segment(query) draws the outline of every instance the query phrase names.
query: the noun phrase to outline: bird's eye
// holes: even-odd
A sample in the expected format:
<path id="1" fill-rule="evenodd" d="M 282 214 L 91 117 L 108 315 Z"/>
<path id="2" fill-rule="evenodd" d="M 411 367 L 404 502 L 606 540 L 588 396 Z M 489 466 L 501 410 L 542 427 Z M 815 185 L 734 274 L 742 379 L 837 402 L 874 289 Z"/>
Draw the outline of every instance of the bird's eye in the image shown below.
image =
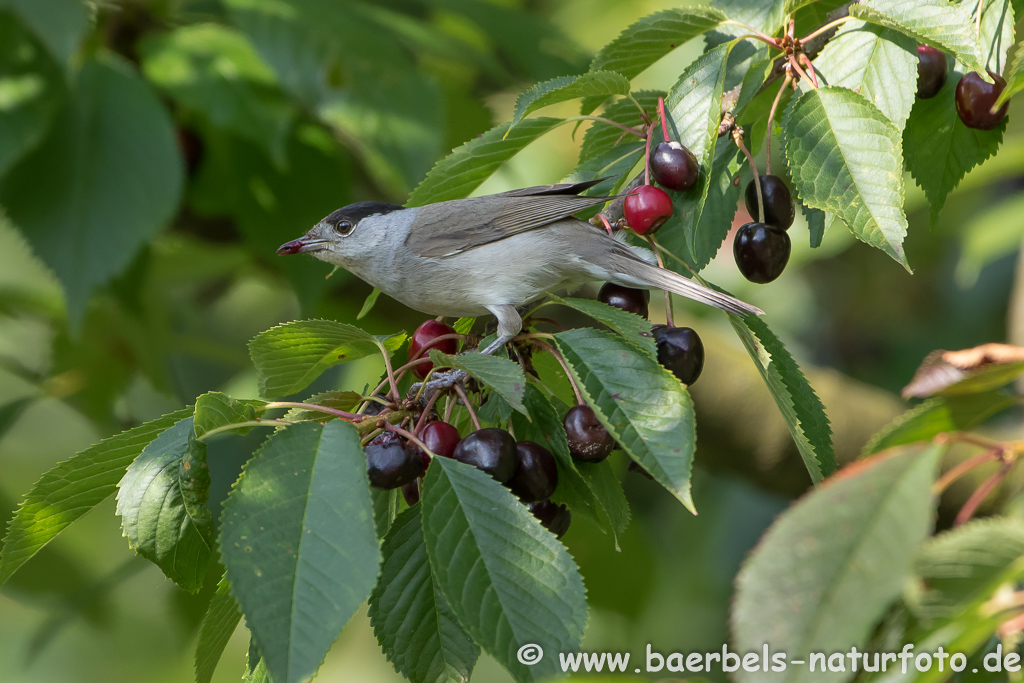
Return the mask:
<path id="1" fill-rule="evenodd" d="M 342 236 L 347 236 L 352 232 L 353 228 L 353 223 L 347 220 L 342 220 L 337 223 L 335 227 L 335 231 Z"/>

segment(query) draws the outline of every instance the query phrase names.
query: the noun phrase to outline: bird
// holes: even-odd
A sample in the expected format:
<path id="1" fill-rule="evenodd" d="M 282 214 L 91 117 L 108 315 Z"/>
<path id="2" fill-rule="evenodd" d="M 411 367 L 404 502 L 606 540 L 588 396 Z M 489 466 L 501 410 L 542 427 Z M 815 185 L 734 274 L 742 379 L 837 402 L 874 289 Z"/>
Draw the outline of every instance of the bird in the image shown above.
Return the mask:
<path id="1" fill-rule="evenodd" d="M 335 210 L 299 238 L 279 246 L 280 255 L 305 253 L 348 271 L 404 305 L 432 316 L 467 317 L 492 313 L 497 320 L 497 338 L 480 353 L 490 354 L 511 340 L 523 329 L 518 308 L 560 288 L 573 289 L 589 281 L 607 281 L 633 288 L 662 289 L 738 315 L 763 314 L 762 310 L 658 266 L 652 250 L 630 244 L 573 215 L 607 202 L 614 197 L 581 195 L 602 180 L 535 186 L 495 194 L 410 207 L 375 201 L 360 201 Z"/>

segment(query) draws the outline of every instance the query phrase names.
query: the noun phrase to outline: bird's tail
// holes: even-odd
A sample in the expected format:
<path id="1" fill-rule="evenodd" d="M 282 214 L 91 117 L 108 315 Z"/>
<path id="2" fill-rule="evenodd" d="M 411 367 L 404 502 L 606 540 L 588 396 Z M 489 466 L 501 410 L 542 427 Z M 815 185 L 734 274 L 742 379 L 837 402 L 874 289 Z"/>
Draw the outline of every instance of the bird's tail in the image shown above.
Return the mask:
<path id="1" fill-rule="evenodd" d="M 610 279 L 625 286 L 662 289 L 717 308 L 732 313 L 743 316 L 751 314 L 764 315 L 762 310 L 730 296 L 701 285 L 672 271 L 652 265 L 626 252 L 607 253 L 600 265 L 613 275 Z"/>

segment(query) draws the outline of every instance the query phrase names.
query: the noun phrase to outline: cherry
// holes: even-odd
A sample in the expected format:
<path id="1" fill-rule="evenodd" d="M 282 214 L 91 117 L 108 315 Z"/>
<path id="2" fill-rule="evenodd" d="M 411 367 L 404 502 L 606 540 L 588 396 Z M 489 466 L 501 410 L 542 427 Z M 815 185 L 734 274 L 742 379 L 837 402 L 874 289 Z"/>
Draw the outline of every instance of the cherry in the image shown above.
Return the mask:
<path id="1" fill-rule="evenodd" d="M 418 436 L 431 451 L 437 455 L 449 458 L 453 457 L 456 448 L 461 440 L 461 436 L 455 427 L 445 421 L 431 421 L 424 426 Z"/>
<path id="2" fill-rule="evenodd" d="M 424 469 L 423 459 L 417 449 L 404 442 L 398 435 L 392 432 L 385 432 L 372 440 L 365 448 L 367 460 L 368 476 L 371 486 L 381 489 L 393 489 L 413 481 L 423 473 Z"/>
<path id="3" fill-rule="evenodd" d="M 561 538 L 569 528 L 571 521 L 571 513 L 565 505 L 555 504 L 549 499 L 528 504 L 528 508 L 541 523 L 546 528 L 554 534 L 557 538 Z"/>
<path id="4" fill-rule="evenodd" d="M 524 502 L 528 503 L 540 501 L 551 496 L 556 489 L 558 478 L 558 472 L 556 462 L 549 450 L 532 441 L 519 441 L 515 444 L 517 448 L 517 466 L 515 474 L 507 483 L 509 489 Z"/>
<path id="5" fill-rule="evenodd" d="M 515 440 L 507 431 L 497 428 L 484 428 L 470 434 L 460 441 L 452 454 L 455 460 L 472 465 L 485 472 L 501 483 L 508 482 L 515 473 L 517 462 L 517 449 Z"/>
<path id="6" fill-rule="evenodd" d="M 614 283 L 608 282 L 601 287 L 598 296 L 599 301 L 645 318 L 648 316 L 648 305 L 651 293 L 647 290 L 629 288 Z"/>
<path id="7" fill-rule="evenodd" d="M 948 74 L 948 66 L 945 54 L 936 48 L 920 44 L 917 48 L 918 64 L 917 98 L 928 99 L 935 96 L 942 88 L 946 82 Z"/>
<path id="8" fill-rule="evenodd" d="M 675 141 L 658 143 L 651 156 L 651 173 L 659 184 L 669 189 L 677 191 L 684 191 L 693 187 L 697 180 L 699 172 L 699 162 L 693 153 L 679 142 Z"/>
<path id="9" fill-rule="evenodd" d="M 420 499 L 419 479 L 416 479 L 401 486 L 401 491 L 406 502 L 410 507 L 418 503 Z"/>
<path id="10" fill-rule="evenodd" d="M 795 210 L 790 191 L 781 179 L 774 175 L 762 175 L 760 178 L 762 197 L 764 208 L 764 223 L 786 230 L 791 226 L 795 218 Z M 750 216 L 756 219 L 758 215 L 758 206 L 755 182 L 751 180 L 748 184 L 745 191 L 745 203 Z"/>
<path id="11" fill-rule="evenodd" d="M 995 102 L 1006 86 L 1006 81 L 997 74 L 989 71 L 994 83 L 986 83 L 978 73 L 972 72 L 963 76 L 957 85 L 955 93 L 955 102 L 958 115 L 962 122 L 968 127 L 981 130 L 990 130 L 996 128 L 1006 115 L 1008 103 L 1004 103 L 1002 107 L 993 114 L 991 109 Z"/>
<path id="12" fill-rule="evenodd" d="M 624 199 L 624 215 L 629 226 L 638 234 L 654 233 L 665 223 L 672 214 L 673 208 L 671 199 L 665 191 L 650 185 L 643 185 Z"/>
<path id="13" fill-rule="evenodd" d="M 594 463 L 602 461 L 611 453 L 615 446 L 615 442 L 604 426 L 598 420 L 592 408 L 586 405 L 577 405 L 569 410 L 566 414 L 563 421 L 571 454 L 575 460 Z"/>
<path id="14" fill-rule="evenodd" d="M 693 384 L 700 377 L 704 363 L 704 349 L 701 339 L 693 329 L 688 327 L 668 327 L 664 325 L 657 325 L 652 329 L 657 348 L 657 355 L 659 363 L 674 374 L 681 382 L 687 385 Z"/>
<path id="15" fill-rule="evenodd" d="M 453 328 L 443 323 L 433 320 L 428 320 L 419 326 L 413 334 L 408 347 L 408 360 L 412 361 L 422 357 L 428 357 L 430 348 L 435 348 L 446 354 L 453 354 L 457 352 L 458 347 L 456 338 L 446 339 L 435 343 L 434 341 L 437 337 L 456 333 Z M 415 375 L 421 379 L 425 378 L 432 368 L 432 362 L 416 364 L 412 369 Z"/>
<path id="16" fill-rule="evenodd" d="M 759 283 L 767 283 L 776 279 L 783 271 L 789 259 L 791 248 L 790 238 L 783 229 L 757 222 L 752 222 L 739 227 L 735 237 L 733 247 L 735 260 L 740 271 L 748 281 Z"/>

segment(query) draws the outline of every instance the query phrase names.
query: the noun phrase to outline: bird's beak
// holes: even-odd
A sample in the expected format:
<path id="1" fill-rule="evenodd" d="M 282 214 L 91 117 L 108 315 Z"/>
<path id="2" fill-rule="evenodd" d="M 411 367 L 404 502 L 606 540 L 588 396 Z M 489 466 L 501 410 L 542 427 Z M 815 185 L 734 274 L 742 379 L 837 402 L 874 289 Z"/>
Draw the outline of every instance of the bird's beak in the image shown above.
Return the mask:
<path id="1" fill-rule="evenodd" d="M 282 244 L 277 250 L 277 255 L 285 255 L 301 253 L 312 251 L 319 251 L 326 240 L 320 239 L 316 239 L 305 236 L 304 237 Z"/>

